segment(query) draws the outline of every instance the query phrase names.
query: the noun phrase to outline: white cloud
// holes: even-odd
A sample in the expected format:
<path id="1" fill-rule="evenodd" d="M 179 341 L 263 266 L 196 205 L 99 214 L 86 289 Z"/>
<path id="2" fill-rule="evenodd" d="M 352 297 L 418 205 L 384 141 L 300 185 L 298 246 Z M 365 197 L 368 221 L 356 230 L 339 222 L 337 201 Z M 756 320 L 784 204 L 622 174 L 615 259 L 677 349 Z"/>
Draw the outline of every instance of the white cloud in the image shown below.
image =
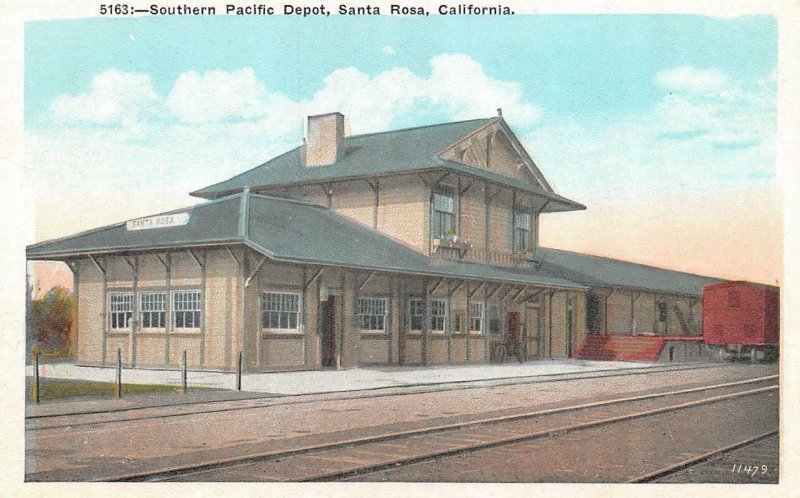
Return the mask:
<path id="1" fill-rule="evenodd" d="M 387 45 L 382 48 L 383 53 L 392 55 L 395 54 L 396 54 L 396 49 L 391 46 Z"/>
<path id="2" fill-rule="evenodd" d="M 146 110 L 148 117 L 157 120 L 171 116 L 188 125 L 201 126 L 216 123 L 250 121 L 279 141 L 297 135 L 299 121 L 307 115 L 335 111 L 344 112 L 356 133 L 383 130 L 410 113 L 418 114 L 443 115 L 455 120 L 492 116 L 498 107 L 506 108 L 506 117 L 513 125 L 524 126 L 537 121 L 541 113 L 540 109 L 525 99 L 522 84 L 490 78 L 479 62 L 464 54 L 442 54 L 431 59 L 430 77 L 419 76 L 406 67 L 395 67 L 372 76 L 354 67 L 336 69 L 324 78 L 322 87 L 308 100 L 293 100 L 278 92 L 271 92 L 250 67 L 233 71 L 215 70 L 201 75 L 192 70 L 179 75 L 168 95 L 162 100 L 153 89 L 148 75 L 107 70 L 93 79 L 91 92 L 76 96 L 64 95 L 55 99 L 52 108 L 56 116 L 75 121 L 104 124 L 126 123 L 130 128 L 137 124 L 137 117 Z M 383 51 L 394 52 L 388 45 Z M 140 138 L 146 132 L 140 129 Z"/>
<path id="3" fill-rule="evenodd" d="M 514 124 L 528 124 L 537 119 L 540 110 L 526 100 L 521 84 L 491 78 L 478 62 L 462 54 L 445 54 L 432 58 L 430 75 L 421 75 L 402 65 L 371 75 L 353 67 L 336 69 L 324 78 L 318 91 L 307 99 L 294 99 L 268 88 L 250 67 L 233 71 L 187 72 L 179 75 L 168 94 L 160 97 L 153 89 L 149 75 L 109 71 L 96 75 L 88 92 L 77 96 L 63 95 L 55 99 L 51 108 L 53 116 L 43 116 L 26 133 L 26 164 L 35 175 L 37 205 L 44 207 L 38 219 L 39 238 L 65 235 L 84 228 L 180 206 L 192 201 L 185 193 L 228 178 L 298 145 L 302 139 L 301 122 L 307 115 L 335 111 L 345 113 L 353 133 L 380 131 L 403 125 L 413 125 L 440 120 L 495 116 L 496 107 L 504 107 L 507 118 Z M 81 192 L 73 204 L 84 213 L 77 222 L 73 210 L 54 209 L 54 199 L 62 199 L 65 192 Z M 81 199 L 131 199 L 114 205 L 113 209 L 96 202 L 81 205 Z M 107 126 L 76 126 L 75 123 L 102 124 Z"/>
<path id="4" fill-rule="evenodd" d="M 159 99 L 152 86 L 150 76 L 142 73 L 130 73 L 113 70 L 109 70 L 95 76 L 92 81 L 90 92 L 74 96 L 70 95 L 61 95 L 52 102 L 51 109 L 56 118 L 66 121 L 81 122 L 96 124 L 123 124 L 130 125 L 137 120 L 141 112 L 155 105 Z"/>
<path id="5" fill-rule="evenodd" d="M 179 119 L 187 123 L 206 123 L 232 119 L 250 119 L 263 115 L 268 104 L 267 90 L 250 67 L 230 72 L 220 70 L 210 71 L 201 76 L 193 70 L 179 76 L 166 100 L 166 108 Z"/>
<path id="6" fill-rule="evenodd" d="M 443 104 L 446 110 L 456 119 L 462 119 L 491 116 L 495 114 L 498 107 L 505 108 L 507 112 L 503 115 L 513 124 L 520 126 L 530 125 L 539 119 L 541 112 L 539 108 L 524 99 L 524 90 L 521 84 L 493 79 L 485 73 L 481 64 L 465 54 L 441 54 L 431 59 L 432 72 L 427 84 L 427 97 L 435 103 Z"/>
<path id="7" fill-rule="evenodd" d="M 676 68 L 662 71 L 655 75 L 655 82 L 661 86 L 670 90 L 700 92 L 711 92 L 716 91 L 729 84 L 729 79 L 727 75 L 716 69 L 700 69 L 690 66 L 683 66 Z"/>
<path id="8" fill-rule="evenodd" d="M 596 196 L 604 192 L 611 196 L 621 192 L 660 191 L 685 188 L 700 189 L 723 183 L 733 184 L 771 177 L 775 174 L 776 104 L 774 85 L 763 85 L 763 78 L 755 81 L 736 81 L 715 69 L 714 84 L 674 86 L 675 90 L 642 112 L 608 120 L 597 119 L 591 122 L 578 122 L 567 119 L 551 122 L 526 135 L 529 148 L 541 161 L 545 172 L 559 185 L 570 185 L 572 191 L 564 194 Z M 714 93 L 697 93 L 696 87 L 712 88 Z"/>

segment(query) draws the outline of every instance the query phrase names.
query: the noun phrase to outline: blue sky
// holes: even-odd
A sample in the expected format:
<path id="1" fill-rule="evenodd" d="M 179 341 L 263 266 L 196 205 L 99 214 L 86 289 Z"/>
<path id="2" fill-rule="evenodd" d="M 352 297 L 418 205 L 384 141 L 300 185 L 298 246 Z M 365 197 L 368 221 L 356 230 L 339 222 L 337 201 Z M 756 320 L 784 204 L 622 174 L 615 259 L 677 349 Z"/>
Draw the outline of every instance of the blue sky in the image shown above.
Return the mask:
<path id="1" fill-rule="evenodd" d="M 276 88 L 294 99 L 311 98 L 325 76 L 336 68 L 354 66 L 372 76 L 392 67 L 403 66 L 423 75 L 431 71 L 427 61 L 440 53 L 464 53 L 481 63 L 485 71 L 497 79 L 523 83 L 527 97 L 556 115 L 595 116 L 599 113 L 623 113 L 647 106 L 664 92 L 651 81 L 660 69 L 679 66 L 714 67 L 739 80 L 762 77 L 775 67 L 777 51 L 777 25 L 774 18 L 765 16 L 726 19 L 695 16 L 604 15 L 600 16 L 529 15 L 510 17 L 440 17 L 421 20 L 395 17 L 342 17 L 301 19 L 294 17 L 252 18 L 223 17 L 170 19 L 156 18 L 65 20 L 26 24 L 26 116 L 30 118 L 46 110 L 53 98 L 64 93 L 76 94 L 86 91 L 92 76 L 107 69 L 150 74 L 156 92 L 167 93 L 178 76 L 185 71 L 233 70 L 250 66 L 269 88 Z M 382 53 L 383 46 L 393 46 L 395 54 Z"/>
<path id="2" fill-rule="evenodd" d="M 28 22 L 25 29 L 26 165 L 35 180 L 39 240 L 197 202 L 188 192 L 235 175 L 299 144 L 303 116 L 338 110 L 346 115 L 353 134 L 494 115 L 498 106 L 557 192 L 590 206 L 587 212 L 545 220 L 543 240 L 551 245 L 658 263 L 660 254 L 636 258 L 605 242 L 602 220 L 627 227 L 623 234 L 646 233 L 683 218 L 685 208 L 698 217 L 716 208 L 732 231 L 718 236 L 757 253 L 772 252 L 768 281 L 780 270 L 780 225 L 779 193 L 775 184 L 777 22 L 772 16 L 751 16 L 728 18 L 680 15 L 520 15 L 508 17 L 433 16 L 422 19 L 395 17 L 231 17 L 87 19 Z M 66 201 L 86 215 L 77 219 L 58 209 Z M 688 246 L 702 228 L 694 225 L 683 234 Z M 670 236 L 680 240 L 680 225 Z M 733 260 L 730 267 L 748 264 Z"/>

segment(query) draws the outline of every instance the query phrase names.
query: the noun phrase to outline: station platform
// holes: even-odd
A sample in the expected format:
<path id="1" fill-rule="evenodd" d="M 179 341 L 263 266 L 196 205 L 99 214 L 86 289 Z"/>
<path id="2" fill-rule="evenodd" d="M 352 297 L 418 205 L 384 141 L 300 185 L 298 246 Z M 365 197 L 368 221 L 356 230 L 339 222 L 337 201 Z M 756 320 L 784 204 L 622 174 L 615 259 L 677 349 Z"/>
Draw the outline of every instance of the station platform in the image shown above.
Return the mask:
<path id="1" fill-rule="evenodd" d="M 529 361 L 524 363 L 512 362 L 502 364 L 456 365 L 417 367 L 365 367 L 337 370 L 318 370 L 264 373 L 242 374 L 242 391 L 275 395 L 299 395 L 354 391 L 409 386 L 432 385 L 450 383 L 525 377 L 545 376 L 655 367 L 653 363 L 644 363 L 562 359 Z M 79 366 L 69 363 L 40 365 L 40 378 L 45 379 L 75 379 L 103 382 L 115 382 L 116 370 L 112 367 L 93 367 Z M 122 368 L 123 383 L 138 384 L 181 385 L 181 371 L 177 369 L 138 369 Z M 232 390 L 236 387 L 236 374 L 230 373 L 188 370 L 187 383 L 193 387 Z M 33 376 L 33 366 L 27 365 L 26 376 Z"/>

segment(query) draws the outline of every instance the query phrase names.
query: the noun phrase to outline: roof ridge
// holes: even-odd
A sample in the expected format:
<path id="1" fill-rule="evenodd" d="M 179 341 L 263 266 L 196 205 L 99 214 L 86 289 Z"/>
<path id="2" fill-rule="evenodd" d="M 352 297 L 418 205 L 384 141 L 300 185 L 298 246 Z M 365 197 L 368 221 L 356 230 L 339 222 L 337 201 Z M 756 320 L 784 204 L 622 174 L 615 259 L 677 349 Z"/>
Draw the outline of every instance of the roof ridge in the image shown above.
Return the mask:
<path id="1" fill-rule="evenodd" d="M 495 118 L 475 118 L 466 120 L 445 122 L 426 125 L 422 125 L 403 128 L 361 134 L 344 137 L 345 139 L 360 138 L 384 134 L 395 133 L 427 128 L 431 128 L 441 126 L 460 124 L 471 122 L 484 121 L 490 120 Z"/>
<path id="2" fill-rule="evenodd" d="M 310 201 L 303 200 L 290 197 L 282 197 L 280 196 L 261 193 L 256 193 L 250 192 L 248 196 L 253 197 L 271 199 L 309 206 L 324 209 L 329 209 L 324 207 Z M 238 193 L 233 195 L 239 195 Z"/>

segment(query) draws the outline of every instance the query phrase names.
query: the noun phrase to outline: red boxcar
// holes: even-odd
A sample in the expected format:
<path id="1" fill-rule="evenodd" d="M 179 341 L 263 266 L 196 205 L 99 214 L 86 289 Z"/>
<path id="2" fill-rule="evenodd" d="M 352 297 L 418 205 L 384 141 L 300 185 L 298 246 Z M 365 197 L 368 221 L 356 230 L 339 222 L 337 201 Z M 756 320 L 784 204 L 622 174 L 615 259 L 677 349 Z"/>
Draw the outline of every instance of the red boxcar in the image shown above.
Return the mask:
<path id="1" fill-rule="evenodd" d="M 748 354 L 754 359 L 776 352 L 779 341 L 779 288 L 771 286 L 737 281 L 731 281 L 704 287 L 703 300 L 703 326 L 704 342 L 708 345 L 729 353 Z"/>

